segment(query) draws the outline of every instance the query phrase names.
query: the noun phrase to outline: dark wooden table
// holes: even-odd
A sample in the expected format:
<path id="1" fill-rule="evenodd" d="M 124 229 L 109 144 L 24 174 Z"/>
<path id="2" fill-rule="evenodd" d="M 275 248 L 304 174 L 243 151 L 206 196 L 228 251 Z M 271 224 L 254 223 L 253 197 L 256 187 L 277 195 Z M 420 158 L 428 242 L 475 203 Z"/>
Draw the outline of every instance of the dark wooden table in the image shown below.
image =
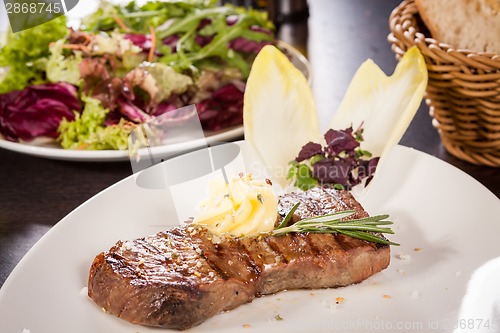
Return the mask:
<path id="1" fill-rule="evenodd" d="M 112 184 L 132 174 L 132 169 L 128 162 L 99 163 L 58 161 L 40 158 L 0 149 L 0 286 L 28 250 L 56 223 L 81 204 Z M 310 16 L 308 22 L 285 23 L 281 28 L 281 35 L 283 39 L 307 50 L 313 67 L 314 87 L 320 118 L 323 122 L 330 118 L 340 101 L 355 71 L 364 60 L 371 58 L 388 74 L 393 72 L 397 63 L 386 39 L 389 32 L 388 19 L 391 10 L 399 4 L 400 0 L 353 0 L 345 1 L 311 0 L 309 4 Z M 496 196 L 500 196 L 500 169 L 476 166 L 463 162 L 447 154 L 440 142 L 439 136 L 432 126 L 427 107 L 423 104 L 400 143 L 435 156 L 461 169 L 489 188 Z"/>

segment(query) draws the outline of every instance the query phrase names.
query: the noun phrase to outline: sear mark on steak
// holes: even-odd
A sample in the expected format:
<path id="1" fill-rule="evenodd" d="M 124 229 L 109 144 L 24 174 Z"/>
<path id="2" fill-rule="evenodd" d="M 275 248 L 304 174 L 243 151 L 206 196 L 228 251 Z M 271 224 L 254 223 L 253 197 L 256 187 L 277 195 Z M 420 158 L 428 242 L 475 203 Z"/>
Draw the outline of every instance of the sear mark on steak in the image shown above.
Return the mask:
<path id="1" fill-rule="evenodd" d="M 134 324 L 183 330 L 199 324 L 220 312 L 232 309 L 261 295 L 270 294 L 287 289 L 305 289 L 339 287 L 357 283 L 386 268 L 390 261 L 390 246 L 371 243 L 339 234 L 295 233 L 278 236 L 267 236 L 240 238 L 222 238 L 216 242 L 206 230 L 185 225 L 161 233 L 130 241 L 119 241 L 108 251 L 97 255 L 90 269 L 88 285 L 88 296 L 98 305 L 107 311 Z M 297 201 L 301 202 L 295 213 L 294 220 L 350 209 L 357 211 L 351 218 L 360 218 L 368 215 L 348 191 L 319 188 L 304 192 L 288 194 L 280 197 L 278 210 L 282 218 Z"/>

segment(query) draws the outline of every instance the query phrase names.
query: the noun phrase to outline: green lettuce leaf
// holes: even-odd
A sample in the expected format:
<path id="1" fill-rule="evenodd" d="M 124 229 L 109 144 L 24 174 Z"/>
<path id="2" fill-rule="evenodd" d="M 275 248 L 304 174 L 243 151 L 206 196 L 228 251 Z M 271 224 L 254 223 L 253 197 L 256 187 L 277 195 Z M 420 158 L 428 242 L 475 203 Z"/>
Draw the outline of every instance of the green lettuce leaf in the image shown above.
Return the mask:
<path id="1" fill-rule="evenodd" d="M 7 72 L 0 84 L 0 93 L 5 93 L 14 90 L 20 90 L 32 83 L 41 83 L 45 81 L 44 74 L 46 61 L 50 54 L 49 49 L 49 44 L 64 37 L 68 32 L 66 25 L 66 18 L 63 16 L 60 17 L 39 26 L 16 33 L 9 33 L 5 46 L 0 51 L 0 67 L 5 67 Z"/>
<path id="2" fill-rule="evenodd" d="M 135 127 L 133 123 L 127 121 L 122 118 L 118 124 L 105 126 L 104 122 L 109 111 L 109 109 L 102 107 L 100 101 L 96 99 L 82 95 L 82 99 L 86 104 L 81 114 L 76 113 L 74 122 L 63 119 L 59 126 L 58 130 L 60 134 L 58 140 L 63 148 L 67 149 L 90 150 L 124 150 L 128 148 L 128 136 Z"/>
<path id="3" fill-rule="evenodd" d="M 79 66 L 82 60 L 82 54 L 80 51 L 76 51 L 69 56 L 65 57 L 63 53 L 63 44 L 65 43 L 65 39 L 61 39 L 56 42 L 50 48 L 51 55 L 47 61 L 46 70 L 47 79 L 52 82 L 67 82 L 78 86 L 81 80 Z"/>
<path id="4" fill-rule="evenodd" d="M 172 93 L 179 94 L 183 93 L 187 90 L 189 86 L 193 84 L 193 80 L 189 76 L 178 73 L 173 68 L 160 63 L 156 63 L 153 65 L 147 67 L 147 71 L 155 80 L 156 86 L 158 89 L 157 93 L 155 97 L 156 102 L 160 102 L 167 99 Z"/>

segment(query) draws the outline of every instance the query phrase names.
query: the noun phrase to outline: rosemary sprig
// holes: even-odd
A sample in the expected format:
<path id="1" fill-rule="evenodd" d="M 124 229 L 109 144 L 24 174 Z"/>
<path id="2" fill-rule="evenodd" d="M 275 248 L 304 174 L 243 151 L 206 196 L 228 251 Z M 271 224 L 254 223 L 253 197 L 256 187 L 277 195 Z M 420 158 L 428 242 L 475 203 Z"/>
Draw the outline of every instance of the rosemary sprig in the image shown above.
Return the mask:
<path id="1" fill-rule="evenodd" d="M 380 215 L 350 220 L 344 220 L 356 212 L 352 210 L 347 210 L 321 216 L 303 219 L 289 226 L 286 225 L 299 205 L 299 202 L 292 207 L 278 227 L 270 233 L 274 235 L 281 235 L 293 232 L 331 233 L 340 233 L 351 237 L 376 243 L 391 245 L 400 245 L 390 241 L 374 233 L 389 234 L 395 234 L 389 227 L 380 227 L 393 224 L 393 222 L 386 220 L 390 215 Z"/>
<path id="2" fill-rule="evenodd" d="M 297 202 L 290 210 L 286 215 L 279 225 L 278 225 L 277 229 L 279 229 L 283 228 L 287 226 L 289 221 L 292 218 L 295 211 L 298 207 L 300 204 L 300 202 Z"/>

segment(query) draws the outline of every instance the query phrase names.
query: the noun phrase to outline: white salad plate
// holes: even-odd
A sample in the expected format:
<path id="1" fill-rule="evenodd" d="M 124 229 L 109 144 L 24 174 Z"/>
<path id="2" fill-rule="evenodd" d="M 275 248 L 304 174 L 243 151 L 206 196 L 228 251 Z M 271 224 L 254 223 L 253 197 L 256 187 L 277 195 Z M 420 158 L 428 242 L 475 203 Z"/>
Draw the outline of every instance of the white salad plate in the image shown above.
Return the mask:
<path id="1" fill-rule="evenodd" d="M 17 152 L 40 157 L 52 159 L 74 161 L 102 162 L 115 161 L 123 161 L 129 159 L 129 150 L 78 150 L 64 149 L 57 144 L 54 140 L 50 140 L 20 143 L 8 141 L 0 138 L 0 148 L 2 148 Z M 215 132 L 206 135 L 205 140 L 192 140 L 154 147 L 155 155 L 161 157 L 166 157 L 170 156 L 199 147 L 208 143 L 223 142 L 237 139 L 243 136 L 243 126 L 238 126 Z"/>
<path id="2" fill-rule="evenodd" d="M 497 240 L 500 233 L 500 202 L 497 197 L 468 175 L 444 162 L 424 153 L 397 145 L 388 156 L 369 189 L 357 198 L 371 215 L 388 213 L 395 222 L 390 240 L 402 244 L 391 248 L 391 262 L 388 268 L 359 284 L 336 289 L 286 291 L 256 299 L 233 310 L 215 316 L 188 332 L 373 332 L 378 331 L 411 332 L 497 332 L 500 327 L 500 292 L 498 285 L 500 276 L 500 247 Z M 81 205 L 58 223 L 34 245 L 13 271 L 0 290 L 0 331 L 8 333 L 98 333 L 140 333 L 169 331 L 134 325 L 104 312 L 87 297 L 85 289 L 90 265 L 97 254 L 111 247 L 116 241 L 141 237 L 170 228 L 176 212 L 167 197 L 192 199 L 193 195 L 203 195 L 204 189 L 193 190 L 191 186 L 152 190 L 139 186 L 140 173 L 118 182 Z M 183 157 L 178 157 L 152 167 L 161 169 Z M 251 161 L 242 149 L 246 164 Z"/>
<path id="3" fill-rule="evenodd" d="M 109 161 L 120 161 L 129 159 L 129 155 L 128 151 L 112 150 L 72 150 L 64 149 L 54 140 L 50 140 L 44 139 L 31 142 L 13 142 L 3 139 L 0 133 L 0 148 L 35 156 L 52 159 L 75 161 L 104 162 Z M 235 140 L 243 136 L 243 126 L 234 126 L 218 131 L 205 133 L 206 138 L 206 142 L 202 140 L 178 143 L 155 147 L 155 154 L 160 157 L 167 157 L 197 148 L 205 144 Z M 277 45 L 280 49 L 284 50 L 289 57 L 291 62 L 308 78 L 308 82 L 312 84 L 311 69 L 310 64 L 306 57 L 298 50 L 292 46 L 282 41 L 278 40 Z M 79 2 L 71 11 L 66 14 L 68 21 L 68 25 L 77 29 L 81 18 L 92 13 L 98 8 L 99 0 L 88 0 Z M 0 47 L 8 29 L 8 25 L 6 13 L 0 10 Z M 117 4 L 130 2 L 126 0 L 113 0 L 112 2 Z M 2 5 L 2 1 L 0 0 L 0 9 Z"/>

